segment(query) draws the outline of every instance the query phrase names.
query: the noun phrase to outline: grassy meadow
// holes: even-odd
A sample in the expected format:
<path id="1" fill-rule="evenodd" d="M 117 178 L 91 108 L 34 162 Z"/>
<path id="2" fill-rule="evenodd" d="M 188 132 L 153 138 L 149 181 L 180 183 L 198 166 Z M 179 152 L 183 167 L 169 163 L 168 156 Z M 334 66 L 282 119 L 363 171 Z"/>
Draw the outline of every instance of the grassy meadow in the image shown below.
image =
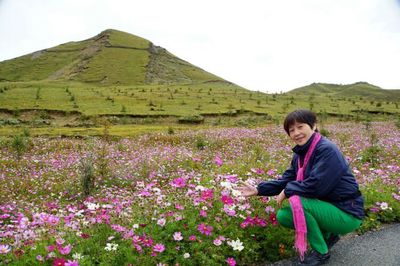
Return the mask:
<path id="1" fill-rule="evenodd" d="M 200 129 L 195 131 L 159 132 L 121 138 L 111 138 L 106 132 L 100 137 L 87 136 L 82 138 L 32 137 L 28 134 L 0 138 L 0 180 L 2 184 L 0 195 L 0 265 L 241 265 L 259 265 L 293 256 L 293 231 L 277 225 L 275 197 L 257 197 L 245 199 L 236 191 L 239 181 L 247 181 L 255 185 L 260 181 L 278 178 L 290 163 L 292 144 L 280 126 L 266 125 L 249 129 L 242 127 Z M 400 156 L 400 129 L 390 122 L 372 122 L 366 123 L 339 122 L 324 126 L 324 131 L 341 149 L 350 163 L 365 198 L 365 220 L 356 233 L 377 229 L 383 223 L 400 222 L 399 160 Z"/>
<path id="2" fill-rule="evenodd" d="M 320 131 L 341 148 L 351 166 L 365 199 L 365 219 L 357 234 L 379 228 L 382 223 L 400 222 L 400 108 L 400 90 L 388 91 L 364 82 L 345 85 L 316 83 L 284 93 L 266 93 L 247 90 L 201 69 L 142 38 L 116 30 L 106 30 L 94 37 L 83 41 L 66 43 L 0 63 L 0 225 L 0 265 L 56 265 L 60 266 L 95 265 L 230 265 L 261 265 L 293 256 L 293 232 L 278 225 L 276 218 L 277 208 L 274 197 L 243 198 L 237 189 L 240 180 L 256 185 L 263 180 L 279 178 L 290 162 L 292 145 L 282 127 L 283 119 L 288 112 L 300 108 L 310 109 L 318 114 Z"/>
<path id="3" fill-rule="evenodd" d="M 374 95 L 357 96 L 353 95 L 345 96 L 333 92 L 317 93 L 300 93 L 296 90 L 288 93 L 272 94 L 250 91 L 226 82 L 211 82 L 188 85 L 153 85 L 131 86 L 104 86 L 65 82 L 24 82 L 0 83 L 0 134 L 7 135 L 22 127 L 32 128 L 33 133 L 37 132 L 53 135 L 59 133 L 65 135 L 83 134 L 96 135 L 101 131 L 105 121 L 110 122 L 112 134 L 126 136 L 130 133 L 117 134 L 123 127 L 134 136 L 140 127 L 140 131 L 151 131 L 156 124 L 162 131 L 170 126 L 178 128 L 194 128 L 189 124 L 199 124 L 204 127 L 213 126 L 255 126 L 265 124 L 280 124 L 286 113 L 298 108 L 308 108 L 320 114 L 320 120 L 351 120 L 356 121 L 367 120 L 396 120 L 399 115 L 399 103 L 396 98 L 372 100 Z"/>

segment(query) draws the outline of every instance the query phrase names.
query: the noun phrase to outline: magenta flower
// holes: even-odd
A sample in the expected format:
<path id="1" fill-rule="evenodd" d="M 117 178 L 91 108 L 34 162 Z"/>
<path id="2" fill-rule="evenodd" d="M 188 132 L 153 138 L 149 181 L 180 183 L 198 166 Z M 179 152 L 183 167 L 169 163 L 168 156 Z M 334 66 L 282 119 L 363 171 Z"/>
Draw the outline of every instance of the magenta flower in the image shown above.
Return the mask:
<path id="1" fill-rule="evenodd" d="M 162 244 L 157 244 L 153 246 L 153 252 L 156 252 L 161 253 L 165 250 L 165 246 Z"/>
<path id="2" fill-rule="evenodd" d="M 181 178 L 176 178 L 172 180 L 171 185 L 171 186 L 180 188 L 185 187 L 186 183 L 184 178 L 180 177 Z"/>
<path id="3" fill-rule="evenodd" d="M 205 235 L 211 235 L 212 231 L 213 231 L 213 227 L 212 226 L 208 226 L 203 223 L 202 223 L 198 225 L 198 231 Z"/>
<path id="4" fill-rule="evenodd" d="M 204 201 L 213 199 L 213 190 L 211 189 L 207 189 L 201 192 L 201 199 Z"/>
<path id="5" fill-rule="evenodd" d="M 234 258 L 230 257 L 226 259 L 227 264 L 230 266 L 236 266 L 236 262 Z"/>
<path id="6" fill-rule="evenodd" d="M 225 204 L 228 205 L 232 205 L 234 202 L 234 200 L 230 197 L 226 195 L 224 195 L 221 197 L 221 201 Z"/>
<path id="7" fill-rule="evenodd" d="M 63 258 L 55 258 L 53 262 L 53 266 L 65 266 L 65 264 L 66 260 Z"/>
<path id="8" fill-rule="evenodd" d="M 191 235 L 190 237 L 189 235 L 189 241 L 196 241 L 196 236 L 195 235 Z"/>
<path id="9" fill-rule="evenodd" d="M 260 168 L 251 168 L 251 170 L 253 173 L 260 174 L 264 174 L 264 170 Z"/>

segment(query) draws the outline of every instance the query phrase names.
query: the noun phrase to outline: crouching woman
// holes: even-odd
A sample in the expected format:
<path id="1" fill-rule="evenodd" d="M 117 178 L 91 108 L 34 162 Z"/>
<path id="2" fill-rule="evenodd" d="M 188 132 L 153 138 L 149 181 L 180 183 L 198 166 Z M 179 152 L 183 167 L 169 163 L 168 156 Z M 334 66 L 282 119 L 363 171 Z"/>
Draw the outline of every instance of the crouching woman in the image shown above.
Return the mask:
<path id="1" fill-rule="evenodd" d="M 343 235 L 355 230 L 361 225 L 364 214 L 364 201 L 355 178 L 352 173 L 348 163 L 339 149 L 334 143 L 319 134 L 316 125 L 317 119 L 315 114 L 308 110 L 297 110 L 287 115 L 284 122 L 284 129 L 294 143 L 293 156 L 290 166 L 279 179 L 262 182 L 256 187 L 243 183 L 239 188 L 243 196 L 272 196 L 277 195 L 277 204 L 279 209 L 285 199 L 289 199 L 290 207 L 281 208 L 277 214 L 278 223 L 286 227 L 295 229 L 295 247 L 300 253 L 299 265 L 321 265 L 327 262 L 330 257 L 329 249 L 339 240 L 339 235 Z M 311 251 L 307 253 L 307 239 L 311 247 Z"/>

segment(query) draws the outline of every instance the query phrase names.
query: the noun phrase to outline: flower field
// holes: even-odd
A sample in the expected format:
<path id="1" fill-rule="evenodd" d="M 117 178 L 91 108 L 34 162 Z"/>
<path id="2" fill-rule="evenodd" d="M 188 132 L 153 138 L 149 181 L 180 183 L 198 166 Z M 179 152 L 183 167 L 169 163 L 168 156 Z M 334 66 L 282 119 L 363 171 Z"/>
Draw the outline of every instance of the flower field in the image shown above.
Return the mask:
<path id="1" fill-rule="evenodd" d="M 292 144 L 282 128 L 270 125 L 262 128 L 249 129 L 241 128 L 209 129 L 179 132 L 173 134 L 163 133 L 149 134 L 134 138 L 112 139 L 108 135 L 101 138 L 67 138 L 25 137 L 26 149 L 18 155 L 11 139 L 1 138 L 0 161 L 0 265 L 256 265 L 293 256 L 293 233 L 277 224 L 274 197 L 256 197 L 244 199 L 236 189 L 240 180 L 255 184 L 262 180 L 278 178 L 289 164 L 292 154 Z M 382 223 L 400 221 L 400 131 L 392 122 L 368 123 L 336 123 L 325 126 L 324 131 L 340 147 L 350 163 L 366 200 L 365 210 L 367 215 L 359 233 L 376 228 Z"/>

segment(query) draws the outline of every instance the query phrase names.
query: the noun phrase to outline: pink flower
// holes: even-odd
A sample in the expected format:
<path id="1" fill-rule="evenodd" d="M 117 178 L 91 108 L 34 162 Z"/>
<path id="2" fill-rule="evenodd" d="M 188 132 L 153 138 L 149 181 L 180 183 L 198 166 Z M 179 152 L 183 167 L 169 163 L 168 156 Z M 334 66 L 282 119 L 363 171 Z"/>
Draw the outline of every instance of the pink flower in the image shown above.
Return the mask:
<path id="1" fill-rule="evenodd" d="M 79 265 L 77 261 L 73 261 L 69 260 L 65 263 L 65 266 L 79 266 Z"/>
<path id="2" fill-rule="evenodd" d="M 123 232 L 127 230 L 126 228 L 122 226 L 117 224 L 113 224 L 112 226 L 111 224 L 111 228 L 116 231 L 119 232 Z"/>
<path id="3" fill-rule="evenodd" d="M 179 204 L 175 204 L 175 208 L 179 210 L 184 210 L 184 206 Z"/>
<path id="4" fill-rule="evenodd" d="M 162 253 L 165 249 L 165 246 L 162 244 L 156 244 L 155 246 L 154 244 L 153 251 L 154 252 Z"/>
<path id="5" fill-rule="evenodd" d="M 10 252 L 11 251 L 11 247 L 8 245 L 0 245 L 0 254 L 6 254 Z"/>
<path id="6" fill-rule="evenodd" d="M 181 232 L 175 232 L 173 235 L 173 239 L 176 241 L 181 241 L 183 239 L 182 234 Z"/>
<path id="7" fill-rule="evenodd" d="M 58 225 L 60 218 L 56 216 L 50 215 L 49 215 L 48 219 L 48 223 L 49 225 L 54 226 Z"/>
<path id="8" fill-rule="evenodd" d="M 166 219 L 164 218 L 162 218 L 158 220 L 157 223 L 159 225 L 162 227 L 166 224 Z"/>
<path id="9" fill-rule="evenodd" d="M 38 261 L 43 262 L 44 260 L 44 259 L 41 255 L 37 255 L 36 258 Z"/>
<path id="10" fill-rule="evenodd" d="M 223 162 L 221 158 L 217 155 L 216 154 L 215 160 L 215 164 L 218 166 L 222 166 Z"/>
<path id="11" fill-rule="evenodd" d="M 204 210 L 200 210 L 200 216 L 203 217 L 207 217 L 207 212 Z"/>
<path id="12" fill-rule="evenodd" d="M 55 250 L 55 246 L 51 245 L 52 246 L 47 246 L 47 251 L 49 252 L 53 252 Z"/>
<path id="13" fill-rule="evenodd" d="M 215 246 L 220 246 L 222 243 L 222 241 L 218 238 L 214 240 L 213 243 Z"/>
<path id="14" fill-rule="evenodd" d="M 72 247 L 70 244 L 64 247 L 59 248 L 59 250 L 60 254 L 64 255 L 68 255 L 71 251 Z"/>
<path id="15" fill-rule="evenodd" d="M 267 174 L 271 176 L 272 176 L 277 172 L 273 169 L 271 169 L 267 171 Z"/>
<path id="16" fill-rule="evenodd" d="M 212 226 L 208 226 L 203 223 L 202 223 L 198 225 L 198 231 L 202 233 L 203 234 L 207 235 L 211 235 L 212 231 L 213 231 L 213 227 Z"/>
<path id="17" fill-rule="evenodd" d="M 227 264 L 230 266 L 236 266 L 236 262 L 234 258 L 230 257 L 226 259 Z"/>
<path id="18" fill-rule="evenodd" d="M 195 235 L 191 235 L 190 237 L 189 235 L 189 240 L 192 241 L 196 241 L 196 236 Z"/>
<path id="19" fill-rule="evenodd" d="M 275 210 L 272 206 L 268 206 L 265 208 L 265 212 L 267 213 L 271 213 L 275 211 Z"/>

